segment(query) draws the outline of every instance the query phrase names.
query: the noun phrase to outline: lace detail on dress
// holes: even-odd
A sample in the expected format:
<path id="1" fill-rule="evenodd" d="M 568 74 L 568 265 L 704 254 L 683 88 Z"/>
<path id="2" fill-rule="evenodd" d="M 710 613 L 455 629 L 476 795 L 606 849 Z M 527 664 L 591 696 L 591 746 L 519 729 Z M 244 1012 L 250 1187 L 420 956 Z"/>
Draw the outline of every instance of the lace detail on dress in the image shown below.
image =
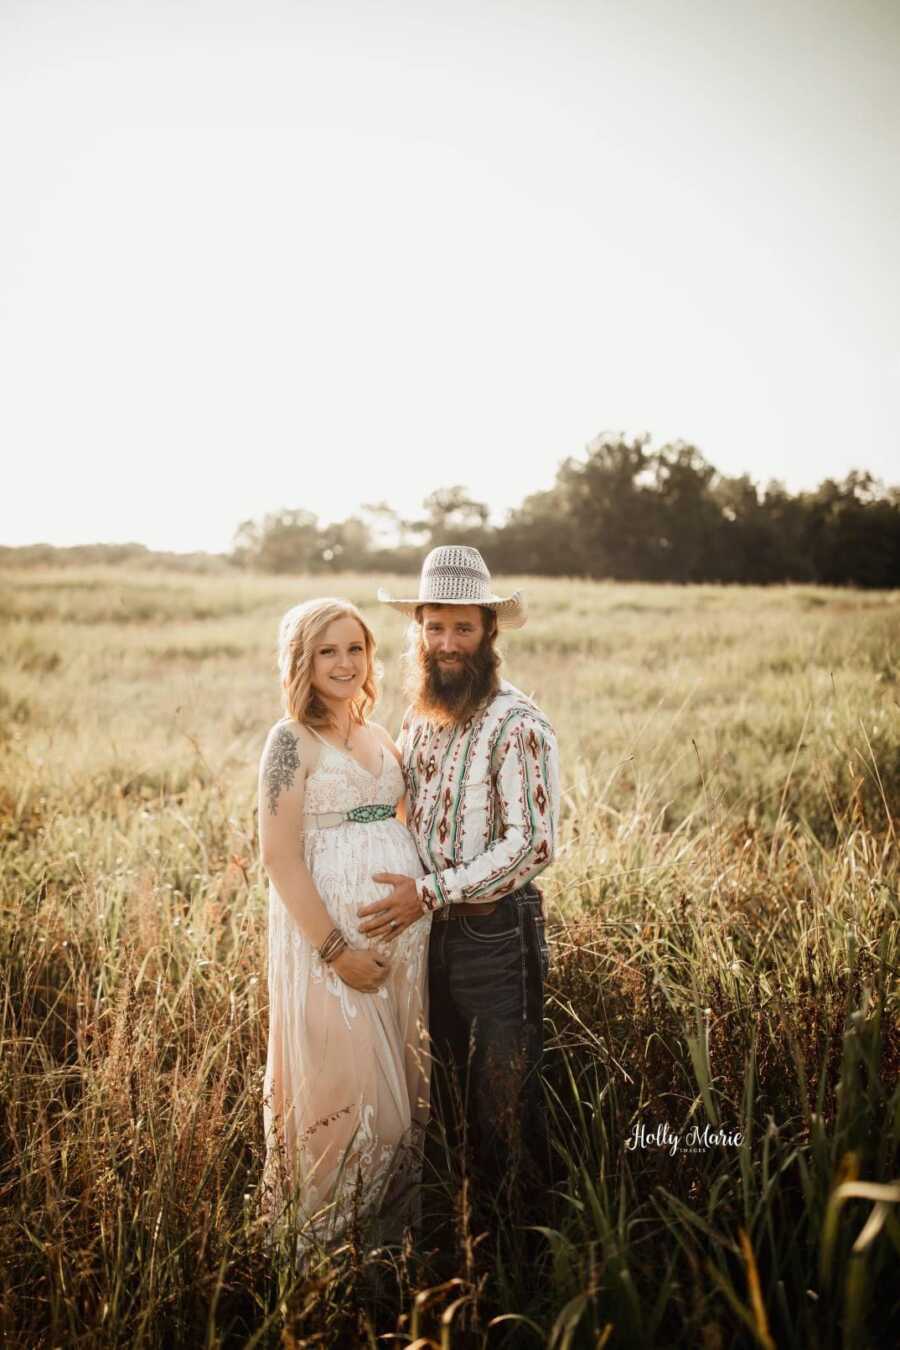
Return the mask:
<path id="1" fill-rule="evenodd" d="M 340 1234 L 357 1193 L 362 1213 L 377 1210 L 384 1197 L 418 1176 L 420 1136 L 427 1118 L 428 1070 L 425 1006 L 426 955 L 431 916 L 426 914 L 391 943 L 375 943 L 359 930 L 359 908 L 389 894 L 390 888 L 371 881 L 375 873 L 390 872 L 420 877 L 423 871 L 411 834 L 395 817 L 307 829 L 302 835 L 303 855 L 327 911 L 353 947 L 377 946 L 389 956 L 391 975 L 375 995 L 351 990 L 302 935 L 272 885 L 269 902 L 269 954 L 270 1032 L 264 1098 L 267 1157 L 264 1180 L 271 1188 L 272 1216 L 285 1198 L 275 1165 L 281 1155 L 299 1188 L 301 1211 L 319 1231 Z M 378 774 L 371 774 L 352 757 L 323 741 L 319 763 L 306 780 L 304 812 L 314 814 L 393 804 L 404 794 L 404 783 L 399 763 L 385 748 Z"/>
<path id="2" fill-rule="evenodd" d="M 325 813 L 390 802 L 397 802 L 404 793 L 404 782 L 400 766 L 394 756 L 383 747 L 379 773 L 371 774 L 350 755 L 322 740 L 319 761 L 306 780 L 304 810 L 308 813 Z"/>

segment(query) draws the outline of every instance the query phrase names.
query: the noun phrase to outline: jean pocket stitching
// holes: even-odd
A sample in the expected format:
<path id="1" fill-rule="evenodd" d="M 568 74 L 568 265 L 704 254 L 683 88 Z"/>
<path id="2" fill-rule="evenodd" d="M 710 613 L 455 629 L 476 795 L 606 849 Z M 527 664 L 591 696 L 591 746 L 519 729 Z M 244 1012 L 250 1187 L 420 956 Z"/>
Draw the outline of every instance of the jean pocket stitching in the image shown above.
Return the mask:
<path id="1" fill-rule="evenodd" d="M 464 933 L 473 940 L 487 945 L 505 940 L 518 934 L 518 924 L 511 928 L 498 933 L 481 934 L 471 928 L 467 917 L 460 915 L 458 920 Z"/>

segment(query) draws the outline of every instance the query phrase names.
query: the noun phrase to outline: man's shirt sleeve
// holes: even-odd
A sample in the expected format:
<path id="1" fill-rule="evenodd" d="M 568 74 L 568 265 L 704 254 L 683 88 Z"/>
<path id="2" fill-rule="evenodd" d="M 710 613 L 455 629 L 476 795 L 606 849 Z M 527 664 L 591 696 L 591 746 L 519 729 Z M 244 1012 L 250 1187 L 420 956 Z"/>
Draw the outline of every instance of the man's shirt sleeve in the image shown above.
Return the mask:
<path id="1" fill-rule="evenodd" d="M 501 826 L 501 835 L 479 854 L 466 862 L 431 873 L 416 882 L 424 908 L 431 910 L 452 902 L 488 902 L 499 898 L 536 877 L 553 860 L 560 803 L 558 752 L 554 732 L 542 718 L 524 714 L 511 718 L 494 752 L 496 794 Z"/>

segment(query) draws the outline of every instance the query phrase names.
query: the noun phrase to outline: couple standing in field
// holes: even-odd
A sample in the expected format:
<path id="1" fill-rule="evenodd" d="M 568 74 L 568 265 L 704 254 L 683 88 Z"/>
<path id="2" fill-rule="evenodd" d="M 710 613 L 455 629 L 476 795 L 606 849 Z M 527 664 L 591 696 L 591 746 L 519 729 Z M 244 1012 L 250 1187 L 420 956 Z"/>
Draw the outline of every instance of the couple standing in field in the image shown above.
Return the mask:
<path id="1" fill-rule="evenodd" d="M 533 880 L 553 859 L 559 808 L 558 755 L 554 731 L 536 704 L 498 675 L 497 631 L 525 623 L 522 596 L 498 597 L 478 550 L 444 545 L 425 558 L 417 599 L 377 598 L 414 620 L 405 659 L 410 700 L 397 741 L 368 717 L 377 696 L 373 635 L 355 606 L 344 600 L 316 599 L 289 609 L 279 629 L 279 662 L 286 716 L 271 729 L 260 761 L 259 818 L 262 860 L 269 877 L 269 1037 L 263 1101 L 266 1154 L 262 1188 L 264 1212 L 273 1223 L 290 1212 L 316 1239 L 339 1236 L 351 1215 L 378 1217 L 386 1234 L 396 1236 L 415 1213 L 431 1099 L 444 1160 L 466 1153 L 487 1194 L 496 1196 L 538 1162 L 544 1130 L 539 1074 L 547 952 L 541 896 Z"/>

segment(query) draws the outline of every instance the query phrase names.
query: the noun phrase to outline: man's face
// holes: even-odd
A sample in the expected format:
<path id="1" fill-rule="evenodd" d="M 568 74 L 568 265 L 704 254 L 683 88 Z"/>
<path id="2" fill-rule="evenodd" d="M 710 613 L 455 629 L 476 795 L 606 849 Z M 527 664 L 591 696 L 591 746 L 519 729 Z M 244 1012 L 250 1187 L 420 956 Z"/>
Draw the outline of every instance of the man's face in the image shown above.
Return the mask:
<path id="1" fill-rule="evenodd" d="M 476 605 L 469 606 L 457 605 L 435 606 L 425 605 L 422 615 L 422 639 L 426 650 L 432 657 L 442 682 L 453 683 L 465 674 L 467 665 L 465 658 L 471 658 L 477 651 L 484 635 L 484 622 L 480 607 Z"/>

